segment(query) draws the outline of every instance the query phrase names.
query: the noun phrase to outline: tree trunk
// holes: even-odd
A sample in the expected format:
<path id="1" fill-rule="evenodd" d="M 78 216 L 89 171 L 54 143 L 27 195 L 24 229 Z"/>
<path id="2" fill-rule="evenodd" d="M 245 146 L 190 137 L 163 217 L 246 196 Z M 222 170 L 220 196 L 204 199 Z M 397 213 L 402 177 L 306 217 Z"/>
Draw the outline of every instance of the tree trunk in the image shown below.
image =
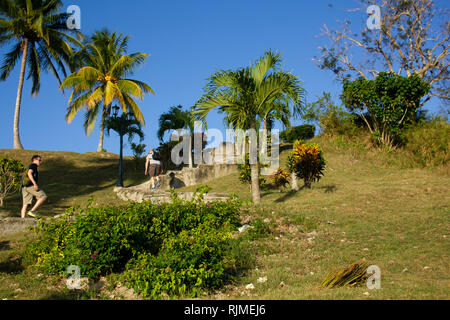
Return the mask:
<path id="1" fill-rule="evenodd" d="M 261 202 L 259 178 L 260 174 L 259 158 L 257 155 L 256 160 L 256 164 L 251 164 L 250 162 L 251 174 L 251 183 L 252 199 L 254 204 L 259 205 Z M 257 127 L 254 125 L 250 128 L 254 129 Z M 250 152 L 252 151 L 250 147 Z"/>
<path id="2" fill-rule="evenodd" d="M 97 152 L 102 152 L 103 150 L 104 132 L 104 122 L 106 118 L 106 114 L 104 112 L 102 115 L 102 118 L 100 126 L 100 135 L 98 147 Z"/>
<path id="3" fill-rule="evenodd" d="M 295 173 L 292 173 L 292 177 L 291 175 L 292 181 L 292 191 L 299 191 L 298 183 L 298 179 Z"/>
<path id="4" fill-rule="evenodd" d="M 28 54 L 28 47 L 29 43 L 28 39 L 24 39 L 23 41 L 21 70 L 20 74 L 16 100 L 14 121 L 13 128 L 14 145 L 14 149 L 22 150 L 24 149 L 21 143 L 19 132 L 20 112 L 22 95 L 26 65 L 27 58 Z"/>
<path id="5" fill-rule="evenodd" d="M 255 164 L 251 165 L 251 179 L 252 184 L 251 188 L 252 194 L 252 199 L 254 204 L 259 205 L 261 202 L 260 198 L 261 198 L 260 194 L 259 175 L 260 168 L 259 167 L 259 162 Z"/>

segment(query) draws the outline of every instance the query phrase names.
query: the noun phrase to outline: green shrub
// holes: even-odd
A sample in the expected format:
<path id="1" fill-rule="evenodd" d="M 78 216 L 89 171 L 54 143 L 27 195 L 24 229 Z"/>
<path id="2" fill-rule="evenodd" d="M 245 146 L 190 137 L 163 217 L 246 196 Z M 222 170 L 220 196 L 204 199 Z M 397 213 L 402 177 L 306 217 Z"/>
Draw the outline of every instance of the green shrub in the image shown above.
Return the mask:
<path id="1" fill-rule="evenodd" d="M 252 182 L 251 177 L 251 170 L 250 159 L 248 154 L 246 154 L 245 159 L 245 164 L 238 164 L 239 174 L 239 179 L 241 183 L 250 185 L 250 187 Z M 259 181 L 260 187 L 264 187 L 266 183 L 266 182 L 265 178 L 260 176 Z M 262 165 L 260 161 L 259 167 L 262 168 L 268 167 L 268 165 Z"/>
<path id="2" fill-rule="evenodd" d="M 223 261 L 226 254 L 227 244 L 231 241 L 232 231 L 226 228 L 218 230 L 206 222 L 193 229 L 182 231 L 175 236 L 168 238 L 162 245 L 157 255 L 146 253 L 140 254 L 136 259 L 132 259 L 127 267 L 127 271 L 124 275 L 124 280 L 132 286 L 139 293 L 154 298 L 159 298 L 163 292 L 169 295 L 184 295 L 189 293 L 194 296 L 202 293 L 205 288 L 216 288 L 223 284 L 225 272 L 228 268 Z"/>
<path id="3" fill-rule="evenodd" d="M 80 267 L 82 277 L 93 279 L 115 272 L 123 272 L 123 279 L 128 286 L 135 288 L 145 296 L 157 298 L 164 292 L 171 294 L 198 294 L 201 290 L 213 288 L 223 283 L 227 275 L 227 270 L 236 267 L 226 262 L 233 231 L 238 227 L 241 204 L 236 198 L 223 202 L 205 203 L 196 198 L 189 202 L 179 199 L 173 193 L 171 202 L 166 204 L 132 203 L 118 207 L 100 207 L 72 208 L 65 216 L 49 222 L 42 222 L 37 229 L 38 239 L 26 248 L 25 263 L 33 266 L 48 274 L 65 275 L 68 266 L 75 265 Z"/>
<path id="4" fill-rule="evenodd" d="M 312 139 L 315 135 L 315 126 L 311 125 L 301 125 L 303 126 L 299 126 L 293 127 L 284 131 L 280 133 L 280 140 L 287 143 L 293 143 L 297 140 L 305 140 Z"/>
<path id="5" fill-rule="evenodd" d="M 252 228 L 249 228 L 248 232 L 247 233 L 248 237 L 253 240 L 267 237 L 268 235 L 272 234 L 273 231 L 271 225 L 267 222 L 265 221 L 261 218 L 256 218 L 251 224 Z"/>
<path id="6" fill-rule="evenodd" d="M 403 146 L 403 150 L 411 164 L 415 164 L 421 167 L 434 167 L 448 164 L 450 159 L 449 153 L 450 147 L 450 125 L 445 120 L 437 118 L 429 122 L 423 122 L 417 125 L 410 126 L 403 137 L 405 141 Z"/>
<path id="7" fill-rule="evenodd" d="M 340 135 L 353 136 L 357 135 L 358 127 L 355 122 L 358 118 L 355 114 L 347 112 L 342 106 L 339 106 L 332 101 L 331 93 L 324 92 L 322 96 L 318 97 L 317 101 L 307 104 L 302 116 L 305 121 L 312 123 L 317 123 L 320 128 L 321 133 L 330 136 Z M 305 139 L 297 139 L 300 140 L 307 140 Z"/>
<path id="8" fill-rule="evenodd" d="M 24 174 L 24 166 L 22 162 L 18 160 L 0 157 L 0 207 L 2 207 L 5 199 L 8 195 L 20 189 L 21 181 Z"/>
<path id="9" fill-rule="evenodd" d="M 418 111 L 420 111 L 422 98 L 427 95 L 431 88 L 430 84 L 423 80 L 416 74 L 406 77 L 400 76 L 394 73 L 380 72 L 374 80 L 368 80 L 361 77 L 354 81 L 345 80 L 343 83 L 343 91 L 341 97 L 343 104 L 352 112 L 358 113 L 365 121 L 367 128 L 380 144 L 389 150 L 398 144 L 398 139 L 407 124 L 416 119 Z M 369 118 L 365 117 L 364 113 L 368 113 Z"/>
<path id="10" fill-rule="evenodd" d="M 207 185 L 203 186 L 201 186 L 197 188 L 196 187 L 195 193 L 206 194 L 208 193 L 213 189 Z"/>

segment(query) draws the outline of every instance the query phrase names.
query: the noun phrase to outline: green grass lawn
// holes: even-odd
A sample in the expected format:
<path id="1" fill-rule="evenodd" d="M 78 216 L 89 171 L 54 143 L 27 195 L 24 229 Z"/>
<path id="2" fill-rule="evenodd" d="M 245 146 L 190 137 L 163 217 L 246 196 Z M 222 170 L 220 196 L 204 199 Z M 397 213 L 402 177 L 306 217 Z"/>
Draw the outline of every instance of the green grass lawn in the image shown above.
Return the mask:
<path id="1" fill-rule="evenodd" d="M 271 227 L 271 231 L 248 243 L 257 260 L 255 268 L 218 292 L 204 298 L 223 299 L 448 299 L 450 295 L 449 256 L 450 172 L 448 167 L 432 169 L 404 168 L 396 157 L 380 155 L 361 146 L 351 146 L 318 138 L 324 149 L 328 165 L 323 179 L 309 190 L 303 189 L 296 193 L 268 189 L 262 190 L 262 207 L 242 219 L 250 222 L 262 217 Z M 97 203 L 114 205 L 121 203 L 113 193 L 117 175 L 117 155 L 78 154 L 55 152 L 39 152 L 45 158 L 41 170 L 42 186 L 51 199 L 42 209 L 42 213 L 49 216 L 63 212 L 66 208 L 76 204 L 83 204 L 93 195 Z M 10 236 L 0 236 L 0 299 L 50 299 L 54 298 L 81 299 L 102 299 L 99 295 L 82 295 L 69 292 L 60 279 L 45 277 L 21 266 L 21 256 L 24 244 L 34 235 L 27 233 Z M 332 267 L 344 267 L 360 259 L 381 268 L 381 290 L 368 290 L 365 286 L 353 288 L 321 289 L 320 284 Z M 236 174 L 208 182 L 213 192 L 235 193 L 245 200 L 251 200 L 249 186 L 241 184 Z M 143 169 L 135 172 L 131 166 L 131 160 L 126 161 L 125 184 L 129 186 L 144 182 Z M 16 216 L 21 207 L 18 195 L 6 199 L 3 215 Z M 15 156 L 27 163 L 34 152 L 24 152 L 1 150 L 0 155 Z M 251 282 L 256 289 L 250 290 L 244 289 Z M 258 283 L 257 278 L 268 277 L 266 282 Z M 282 165 L 286 157 L 288 152 L 282 152 Z M 195 190 L 196 186 L 184 189 Z"/>

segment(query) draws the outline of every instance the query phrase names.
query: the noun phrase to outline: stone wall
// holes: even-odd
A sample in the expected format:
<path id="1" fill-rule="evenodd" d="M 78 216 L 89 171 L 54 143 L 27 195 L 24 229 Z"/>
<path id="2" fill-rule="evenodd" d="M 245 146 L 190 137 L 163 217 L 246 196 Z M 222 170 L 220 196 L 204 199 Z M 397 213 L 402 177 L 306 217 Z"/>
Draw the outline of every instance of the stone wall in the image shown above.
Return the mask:
<path id="1" fill-rule="evenodd" d="M 188 169 L 190 168 L 184 168 L 180 171 L 170 171 L 165 175 L 160 177 L 161 181 L 161 190 L 179 189 L 187 186 L 191 186 L 195 185 L 204 184 L 211 180 L 229 175 L 238 172 L 237 165 L 217 164 L 218 165 L 201 165 L 196 168 Z"/>
<path id="2" fill-rule="evenodd" d="M 195 185 L 206 184 L 210 180 L 222 177 L 238 172 L 237 165 L 215 164 L 217 165 L 202 165 L 192 169 L 184 168 L 180 171 L 170 171 L 166 174 L 160 177 L 161 181 L 161 187 L 155 191 L 151 191 L 151 183 L 148 181 L 140 185 L 126 188 L 116 188 L 114 190 L 119 198 L 125 201 L 133 201 L 138 202 L 147 201 L 151 201 L 155 203 L 161 203 L 170 201 L 170 194 L 168 191 L 171 189 L 178 189 L 189 186 Z M 204 199 L 206 202 L 215 201 L 223 201 L 227 199 L 228 195 L 216 194 L 207 194 Z M 178 193 L 178 196 L 189 201 L 193 196 L 192 192 L 185 192 L 183 193 Z"/>

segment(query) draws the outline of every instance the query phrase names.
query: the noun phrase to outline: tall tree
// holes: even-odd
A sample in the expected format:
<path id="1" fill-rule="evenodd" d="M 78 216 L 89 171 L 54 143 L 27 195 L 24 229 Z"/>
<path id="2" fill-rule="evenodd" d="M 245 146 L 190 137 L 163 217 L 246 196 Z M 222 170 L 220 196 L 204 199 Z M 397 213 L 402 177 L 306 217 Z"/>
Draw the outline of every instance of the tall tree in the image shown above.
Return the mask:
<path id="1" fill-rule="evenodd" d="M 6 81 L 17 62 L 21 59 L 21 66 L 15 108 L 13 127 L 14 149 L 23 149 L 20 137 L 19 127 L 22 95 L 26 66 L 29 65 L 28 78 L 32 80 L 31 94 L 35 96 L 39 94 L 41 71 L 52 72 L 61 85 L 61 75 L 66 76 L 66 67 L 71 65 L 72 45 L 80 45 L 79 41 L 71 35 L 77 31 L 68 30 L 66 22 L 69 16 L 68 14 L 59 12 L 63 5 L 61 0 L 0 0 L 0 45 L 7 45 L 12 48 L 4 56 L 0 70 L 0 81 Z"/>
<path id="2" fill-rule="evenodd" d="M 124 114 L 119 117 L 107 117 L 105 120 L 104 125 L 107 136 L 109 136 L 111 130 L 116 131 L 119 135 L 121 130 L 123 135 L 127 135 L 129 143 L 131 144 L 135 135 L 139 137 L 141 143 L 144 139 L 144 133 L 142 130 L 142 126 L 141 122 L 137 120 L 130 114 Z"/>
<path id="3" fill-rule="evenodd" d="M 326 25 L 323 31 L 330 41 L 332 45 L 320 47 L 321 56 L 315 59 L 321 68 L 333 71 L 340 80 L 355 80 L 359 77 L 369 80 L 369 78 L 375 79 L 380 71 L 385 71 L 408 77 L 415 73 L 422 79 L 430 84 L 432 88 L 429 95 L 424 99 L 423 104 L 433 97 L 439 97 L 447 104 L 450 99 L 450 92 L 448 84 L 450 77 L 448 66 L 450 27 L 449 11 L 442 8 L 438 8 L 433 0 L 359 0 L 362 9 L 365 13 L 369 6 L 374 4 L 380 6 L 380 29 L 368 30 L 365 19 L 359 33 L 353 32 L 349 21 L 345 21 L 339 30 L 329 30 Z"/>
<path id="4" fill-rule="evenodd" d="M 144 126 L 145 122 L 141 111 L 134 99 L 143 100 L 144 93 L 154 93 L 153 89 L 144 82 L 127 78 L 138 67 L 142 66 L 149 54 L 140 53 L 126 54 L 129 37 L 122 34 L 111 33 L 107 29 L 95 32 L 93 36 L 87 38 L 82 49 L 76 54 L 75 59 L 79 66 L 79 70 L 68 76 L 61 85 L 61 89 L 73 89 L 70 99 L 66 120 L 69 124 L 83 107 L 85 111 L 85 120 L 84 125 L 87 136 L 91 134 L 100 115 L 100 136 L 97 152 L 103 150 L 104 126 L 105 119 L 111 114 L 111 105 L 115 100 L 121 106 L 123 113 L 130 113 Z"/>
<path id="5" fill-rule="evenodd" d="M 235 129 L 250 130 L 248 129 L 259 130 L 260 120 L 266 116 L 269 106 L 282 102 L 291 102 L 296 106 L 300 103 L 302 91 L 298 78 L 289 73 L 280 70 L 281 54 L 276 54 L 269 50 L 257 61 L 252 66 L 234 71 L 229 70 L 216 72 L 209 78 L 205 94 L 197 103 L 194 111 L 197 116 L 205 120 L 210 111 L 216 108 L 225 115 L 225 122 Z M 260 169 L 259 162 L 257 159 L 251 163 L 252 197 L 255 204 L 260 204 L 260 190 L 259 181 Z"/>
<path id="6" fill-rule="evenodd" d="M 174 130 L 184 129 L 188 131 L 191 136 L 190 142 L 190 146 L 189 150 L 193 150 L 193 139 L 196 119 L 194 114 L 192 110 L 183 110 L 183 107 L 180 105 L 176 107 L 171 107 L 169 111 L 161 115 L 159 119 L 159 129 L 157 134 L 160 141 L 163 142 L 164 135 L 167 131 Z M 189 168 L 193 168 L 192 153 L 190 151 L 189 158 Z"/>

